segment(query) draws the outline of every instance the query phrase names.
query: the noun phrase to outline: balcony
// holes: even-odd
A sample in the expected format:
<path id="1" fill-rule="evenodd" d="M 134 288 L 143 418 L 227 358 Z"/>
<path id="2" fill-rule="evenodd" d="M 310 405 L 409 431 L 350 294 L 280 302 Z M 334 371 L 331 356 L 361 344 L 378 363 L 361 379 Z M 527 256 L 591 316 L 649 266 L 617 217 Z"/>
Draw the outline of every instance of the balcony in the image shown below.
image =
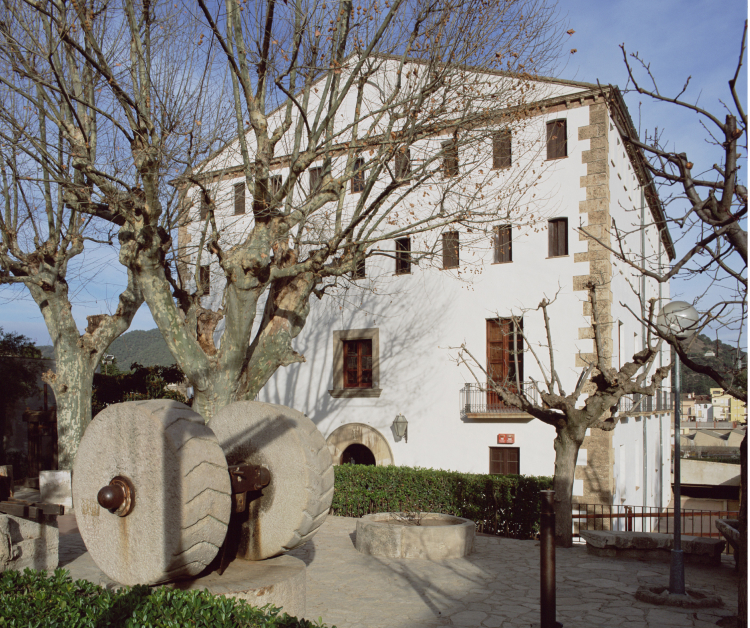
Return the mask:
<path id="1" fill-rule="evenodd" d="M 637 394 L 624 395 L 620 400 L 618 406 L 618 413 L 622 415 L 628 415 L 642 413 L 665 412 L 671 412 L 673 409 L 671 392 L 664 389 L 660 389 L 652 396 Z"/>
<path id="2" fill-rule="evenodd" d="M 485 384 L 471 383 L 466 383 L 460 391 L 460 412 L 463 417 L 471 419 L 496 419 L 500 418 L 515 419 L 521 418 L 529 420 L 532 416 L 521 411 L 516 407 L 505 404 L 500 397 Z M 532 382 L 522 382 L 521 387 L 525 395 L 534 403 L 538 403 L 538 393 Z"/>

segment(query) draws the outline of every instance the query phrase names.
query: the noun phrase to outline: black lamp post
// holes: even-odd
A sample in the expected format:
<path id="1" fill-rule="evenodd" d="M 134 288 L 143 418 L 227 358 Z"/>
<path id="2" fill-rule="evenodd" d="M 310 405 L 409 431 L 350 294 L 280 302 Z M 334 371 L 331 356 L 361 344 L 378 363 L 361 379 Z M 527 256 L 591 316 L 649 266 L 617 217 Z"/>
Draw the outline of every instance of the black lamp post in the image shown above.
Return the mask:
<path id="1" fill-rule="evenodd" d="M 679 356 L 675 351 L 675 367 L 673 383 L 674 398 L 674 536 L 670 571 L 669 590 L 671 594 L 685 595 L 684 555 L 681 546 L 681 517 L 680 464 L 680 368 L 681 368 Z M 688 340 L 696 333 L 700 314 L 689 304 L 682 301 L 675 301 L 664 305 L 657 318 L 657 328 L 665 335 L 672 335 L 681 341 Z"/>

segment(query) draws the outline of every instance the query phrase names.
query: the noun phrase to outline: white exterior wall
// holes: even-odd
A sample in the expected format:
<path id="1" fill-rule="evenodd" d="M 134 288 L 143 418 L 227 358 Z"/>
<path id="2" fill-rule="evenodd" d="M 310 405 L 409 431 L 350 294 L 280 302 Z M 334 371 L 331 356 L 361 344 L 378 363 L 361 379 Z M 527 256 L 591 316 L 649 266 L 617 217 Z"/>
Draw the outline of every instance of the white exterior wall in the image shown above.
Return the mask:
<path id="1" fill-rule="evenodd" d="M 537 213 L 536 225 L 513 231 L 512 263 L 492 264 L 491 241 L 459 230 L 462 244 L 473 238 L 472 247 L 461 246 L 461 271 L 440 269 L 440 255 L 434 262 L 413 268 L 411 275 L 395 276 L 394 259 L 373 257 L 367 259 L 367 278 L 340 289 L 321 301 L 313 298 L 307 323 L 293 345 L 308 361 L 278 370 L 259 395 L 259 400 L 291 406 L 307 414 L 327 438 L 340 426 L 356 422 L 375 428 L 388 443 L 394 464 L 483 473 L 489 472 L 489 448 L 497 445 L 497 434 L 514 434 L 520 453 L 520 473 L 528 475 L 553 475 L 555 429 L 533 418 L 467 419 L 460 411 L 460 391 L 466 383 L 475 381 L 465 367 L 456 366 L 457 347 L 464 343 L 485 367 L 486 319 L 516 315 L 558 294 L 550 312 L 556 368 L 566 391 L 573 389 L 581 371 L 575 356 L 593 352 L 593 339 L 580 339 L 578 330 L 591 324 L 582 311 L 587 292 L 573 289 L 573 277 L 589 274 L 588 263 L 575 262 L 575 254 L 587 253 L 588 243 L 576 232 L 583 216 L 578 210 L 587 193 L 580 180 L 588 174 L 581 153 L 590 150 L 590 140 L 578 140 L 578 128 L 591 124 L 587 105 L 534 117 L 524 133 L 529 137 L 544 138 L 546 120 L 567 119 L 568 158 L 547 162 L 543 139 L 538 150 L 513 155 L 514 168 L 500 174 L 492 189 L 500 190 L 517 165 L 543 175 L 535 190 L 536 202 L 527 197 L 518 203 Z M 658 505 L 669 502 L 669 414 L 621 420 L 613 432 L 615 503 Z M 379 397 L 355 398 L 333 397 L 328 391 L 334 388 L 333 331 L 378 328 L 380 361 Z M 630 358 L 644 342 L 641 328 L 621 302 L 640 313 L 639 299 L 627 283 L 634 278 L 630 270 L 615 268 L 612 281 L 613 367 Z M 640 190 L 613 127 L 610 132 L 610 211 L 620 228 L 640 226 Z M 217 223 L 235 242 L 252 224 L 249 193 L 246 216 L 234 216 L 232 187 L 240 178 L 219 184 Z M 568 256 L 548 258 L 547 218 L 568 217 Z M 524 312 L 524 331 L 529 341 L 547 343 L 541 312 Z M 399 412 L 409 420 L 408 441 L 396 441 L 390 427 Z M 544 380 L 529 350 L 525 352 L 524 379 Z M 646 256 L 662 250 L 654 226 L 647 227 Z M 642 461 L 646 434 L 647 478 L 632 472 L 634 459 Z M 640 251 L 640 236 L 629 236 L 628 245 Z M 198 241 L 200 224 L 190 226 L 193 243 Z M 535 347 L 545 365 L 548 361 L 546 348 Z M 582 480 L 576 480 L 574 494 L 583 495 Z M 218 307 L 218 293 L 213 291 L 207 301 Z M 650 284 L 646 297 L 658 296 L 657 288 Z M 433 151 L 444 137 L 427 141 Z M 652 224 L 650 209 L 646 208 L 646 223 Z M 439 242 L 439 234 L 431 234 L 432 242 Z M 578 463 L 586 465 L 585 452 Z M 491 152 L 483 157 L 491 164 Z"/>

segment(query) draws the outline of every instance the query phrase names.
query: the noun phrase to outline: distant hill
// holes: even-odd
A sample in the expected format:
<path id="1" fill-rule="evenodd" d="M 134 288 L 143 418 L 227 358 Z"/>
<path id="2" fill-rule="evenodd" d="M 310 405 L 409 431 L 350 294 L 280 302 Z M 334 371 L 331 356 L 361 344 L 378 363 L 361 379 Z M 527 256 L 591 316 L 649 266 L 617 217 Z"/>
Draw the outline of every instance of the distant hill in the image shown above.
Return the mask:
<path id="1" fill-rule="evenodd" d="M 158 329 L 153 329 L 148 331 L 138 330 L 130 331 L 117 338 L 110 346 L 105 353 L 115 356 L 118 367 L 121 371 L 129 371 L 132 363 L 137 362 L 145 366 L 169 366 L 175 364 L 175 360 L 169 351 L 163 338 Z M 53 346 L 41 346 L 42 357 L 53 357 Z"/>
<path id="2" fill-rule="evenodd" d="M 711 340 L 707 335 L 700 335 L 691 345 L 688 355 L 698 363 L 711 366 L 720 373 L 730 375 L 737 357 L 737 348 L 717 340 Z M 712 379 L 707 376 L 693 372 L 683 364 L 681 371 L 682 380 L 681 384 L 682 392 L 706 395 L 710 394 L 710 388 L 719 387 Z M 733 385 L 746 389 L 747 370 Z M 743 363 L 746 364 L 747 358 L 747 352 L 741 352 Z"/>

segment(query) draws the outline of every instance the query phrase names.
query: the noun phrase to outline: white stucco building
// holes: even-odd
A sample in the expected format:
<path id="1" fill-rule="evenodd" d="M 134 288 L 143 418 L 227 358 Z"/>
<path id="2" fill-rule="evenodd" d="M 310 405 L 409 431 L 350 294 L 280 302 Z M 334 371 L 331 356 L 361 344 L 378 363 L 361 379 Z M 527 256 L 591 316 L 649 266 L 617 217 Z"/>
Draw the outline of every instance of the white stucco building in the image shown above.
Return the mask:
<path id="1" fill-rule="evenodd" d="M 574 388 L 584 366 L 595 356 L 586 283 L 596 281 L 608 359 L 614 367 L 622 364 L 644 345 L 644 330 L 628 309 L 640 313 L 643 301 L 670 298 L 665 289 L 642 279 L 617 264 L 607 248 L 579 231 L 583 228 L 606 244 L 613 221 L 626 234 L 624 246 L 666 266 L 675 253 L 641 156 L 623 144 L 616 125 L 633 125 L 618 90 L 585 83 L 542 79 L 533 83 L 534 113 L 525 119 L 523 130 L 486 144 L 486 151 L 467 155 L 458 149 L 457 168 L 470 160 L 475 171 L 491 173 L 490 190 L 502 190 L 509 176 L 535 182 L 534 200 L 517 203 L 515 212 L 537 212 L 534 220 L 517 220 L 517 215 L 504 214 L 481 235 L 460 224 L 404 240 L 378 243 L 385 254 L 367 258 L 364 273 L 320 300 L 312 298 L 309 318 L 293 346 L 307 361 L 278 370 L 259 395 L 259 400 L 288 405 L 308 414 L 328 440 L 336 464 L 350 460 L 485 473 L 554 474 L 554 428 L 502 405 L 456 361 L 457 347 L 464 344 L 485 367 L 501 377 L 514 377 L 508 342 L 501 333 L 511 316 L 522 316 L 524 333 L 543 362 L 547 362 L 546 335 L 541 311 L 535 309 L 542 298 L 557 298 L 549 308 L 556 368 L 566 392 Z M 574 494 L 578 502 L 656 506 L 670 502 L 670 413 L 666 397 L 635 404 L 611 432 L 590 431 L 579 454 Z M 227 239 L 253 226 L 235 147 L 216 157 L 205 169 L 216 173 L 216 221 Z M 451 135 L 421 138 L 410 146 L 409 158 L 415 162 L 440 149 Z M 539 366 L 527 347 L 518 366 L 525 390 L 531 390 L 530 378 L 544 382 Z M 405 211 L 428 201 L 442 183 L 437 181 L 402 200 Z M 201 225 L 198 202 L 194 202 L 194 220 L 181 232 L 181 238 L 199 241 Z M 222 276 L 205 267 L 211 278 L 210 304 L 219 307 Z M 408 421 L 407 438 L 397 438 L 393 424 L 398 414 Z M 436 254 L 415 265 L 409 252 L 432 249 Z M 271 170 L 285 178 L 288 168 L 281 159 Z M 387 71 L 381 77 L 381 87 L 389 85 Z M 503 77 L 487 73 L 488 84 Z M 503 134 L 504 125 L 488 130 Z M 656 360 L 666 365 L 668 354 Z M 349 191 L 354 204 L 358 191 Z"/>

